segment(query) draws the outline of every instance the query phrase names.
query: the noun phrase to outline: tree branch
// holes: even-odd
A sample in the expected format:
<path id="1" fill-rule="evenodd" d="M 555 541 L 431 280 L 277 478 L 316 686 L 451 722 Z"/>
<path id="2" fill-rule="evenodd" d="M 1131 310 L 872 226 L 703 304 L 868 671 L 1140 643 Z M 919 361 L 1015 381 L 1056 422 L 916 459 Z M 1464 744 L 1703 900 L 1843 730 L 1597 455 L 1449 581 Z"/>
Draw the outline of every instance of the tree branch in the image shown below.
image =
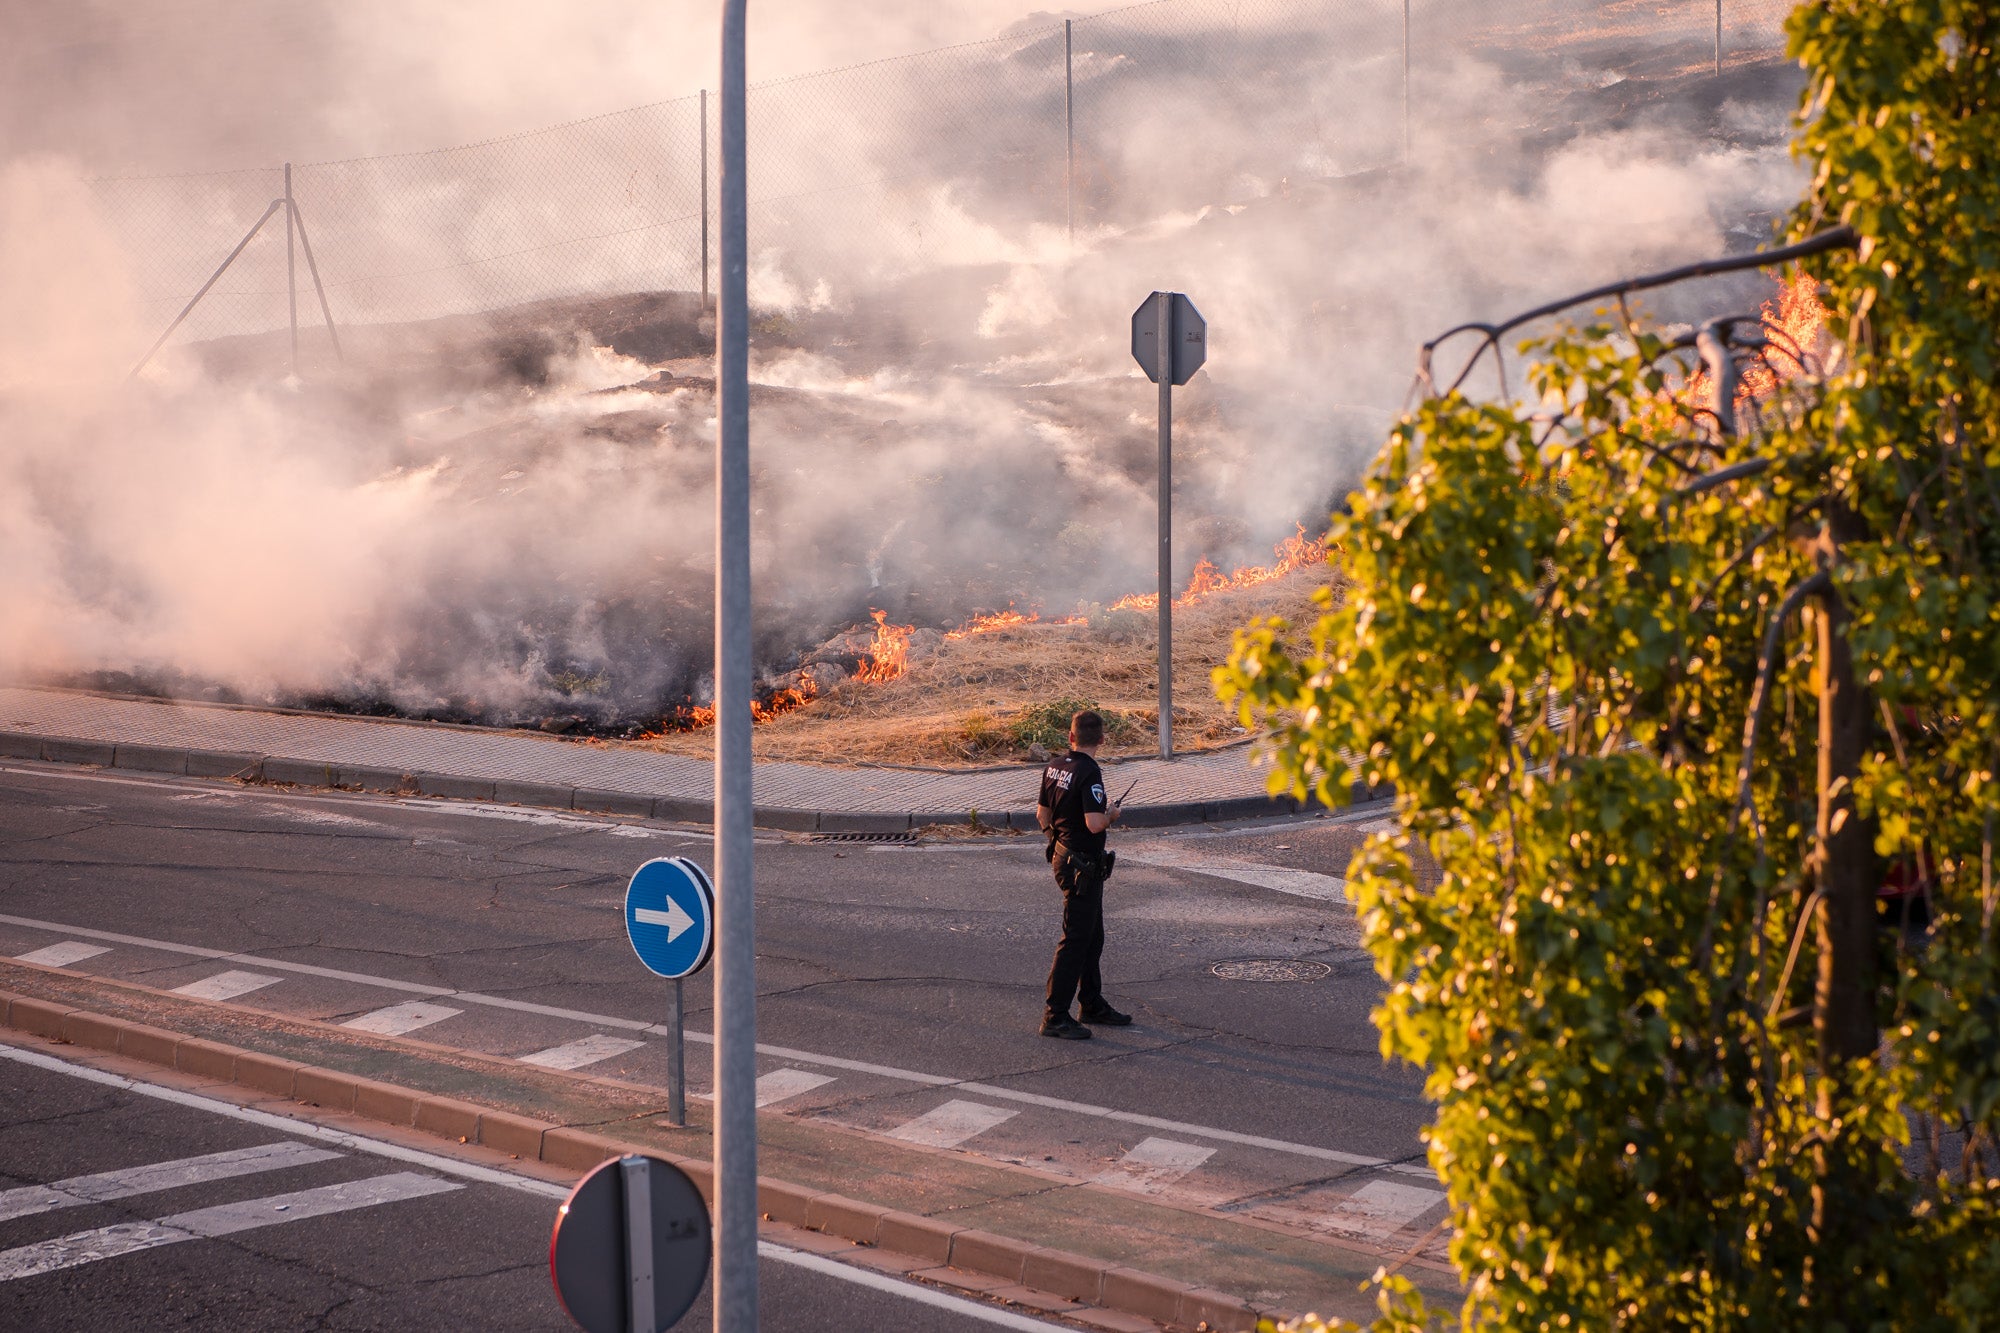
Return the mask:
<path id="1" fill-rule="evenodd" d="M 1681 497 L 1692 497 L 1741 479 L 1760 473 L 1770 467 L 1770 458 L 1752 458 L 1705 475 L 1678 488 L 1675 493 Z"/>
<path id="2" fill-rule="evenodd" d="M 1823 569 L 1799 583 L 1787 594 L 1767 626 L 1759 657 L 1758 673 L 1746 719 L 1743 747 L 1739 763 L 1737 799 L 1732 828 L 1738 815 L 1751 806 L 1750 784 L 1757 738 L 1775 670 L 1777 648 L 1785 623 L 1807 598 L 1830 591 L 1832 586 L 1829 576 Z"/>
<path id="3" fill-rule="evenodd" d="M 1582 304 L 1610 297 L 1617 297 L 1697 278 L 1771 266 L 1832 251 L 1859 247 L 1860 237 L 1852 228 L 1843 224 L 1786 247 L 1722 259 L 1702 261 L 1663 272 L 1627 279 L 1565 297 L 1522 313 L 1500 323 L 1470 322 L 1454 327 L 1423 345 L 1420 355 L 1420 379 L 1430 385 L 1430 365 L 1435 348 L 1460 333 L 1479 332 L 1483 343 L 1450 387 L 1458 389 L 1487 347 L 1497 348 L 1499 339 L 1514 328 Z"/>

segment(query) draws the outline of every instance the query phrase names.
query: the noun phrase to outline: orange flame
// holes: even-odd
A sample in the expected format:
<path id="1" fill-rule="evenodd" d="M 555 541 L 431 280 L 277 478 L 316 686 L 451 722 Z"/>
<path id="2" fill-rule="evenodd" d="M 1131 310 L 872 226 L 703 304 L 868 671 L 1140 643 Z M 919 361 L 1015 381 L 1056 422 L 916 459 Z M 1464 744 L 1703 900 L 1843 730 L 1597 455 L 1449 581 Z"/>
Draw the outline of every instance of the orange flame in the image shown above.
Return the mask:
<path id="1" fill-rule="evenodd" d="M 801 677 L 798 686 L 776 691 L 762 701 L 753 700 L 751 706 L 753 723 L 768 721 L 773 717 L 803 706 L 818 697 L 818 689 L 811 677 Z"/>
<path id="2" fill-rule="evenodd" d="M 1226 576 L 1206 557 L 1197 563 L 1186 591 L 1173 602 L 1179 607 L 1215 593 L 1262 584 L 1326 560 L 1329 550 L 1323 540 L 1308 537 L 1301 523 L 1295 535 L 1275 545 L 1273 564 L 1241 567 Z M 879 684 L 900 677 L 907 670 L 909 642 L 915 626 L 888 624 L 886 611 L 871 609 L 876 634 L 855 674 L 855 679 Z M 1011 604 L 1006 611 L 974 618 L 943 636 L 950 641 L 1035 623 L 1056 625 L 1087 624 L 1087 617 L 1074 615 L 1043 620 L 1038 611 L 1019 612 Z M 751 706 L 753 722 L 763 722 L 811 703 L 819 693 L 810 677 L 802 677 L 798 686 L 778 691 Z M 677 729 L 698 730 L 714 724 L 715 708 L 692 706 L 682 709 L 674 719 Z M 1150 610 L 1157 607 L 1157 594 L 1133 594 L 1113 603 L 1110 610 Z"/>
<path id="3" fill-rule="evenodd" d="M 1041 618 L 1039 612 L 1020 613 L 1014 609 L 1014 604 L 1010 602 L 1006 611 L 974 618 L 943 636 L 948 640 L 958 640 L 981 634 L 1039 622 Z M 1062 624 L 1074 618 L 1065 618 Z"/>
<path id="4" fill-rule="evenodd" d="M 870 659 L 860 664 L 856 677 L 861 680 L 878 683 L 895 679 L 906 670 L 909 638 L 915 627 L 911 625 L 889 625 L 886 611 L 873 609 L 870 614 L 876 625 L 875 637 L 868 650 Z"/>
<path id="5" fill-rule="evenodd" d="M 1271 565 L 1242 567 L 1225 576 L 1213 562 L 1205 558 L 1197 562 L 1185 591 L 1174 599 L 1173 606 L 1185 606 L 1213 594 L 1254 586 L 1276 580 L 1305 567 L 1325 563 L 1329 550 L 1322 538 L 1308 538 L 1303 524 L 1298 524 L 1295 536 L 1283 540 L 1274 547 L 1275 560 Z M 1128 595 L 1111 604 L 1111 611 L 1157 610 L 1158 593 Z"/>
<path id="6" fill-rule="evenodd" d="M 1827 312 L 1819 299 L 1817 282 L 1802 270 L 1781 285 L 1776 297 L 1762 304 L 1761 319 L 1768 345 L 1765 357 L 1747 368 L 1742 376 L 1739 398 L 1765 396 L 1780 384 L 1803 376 L 1818 361 L 1826 330 Z"/>

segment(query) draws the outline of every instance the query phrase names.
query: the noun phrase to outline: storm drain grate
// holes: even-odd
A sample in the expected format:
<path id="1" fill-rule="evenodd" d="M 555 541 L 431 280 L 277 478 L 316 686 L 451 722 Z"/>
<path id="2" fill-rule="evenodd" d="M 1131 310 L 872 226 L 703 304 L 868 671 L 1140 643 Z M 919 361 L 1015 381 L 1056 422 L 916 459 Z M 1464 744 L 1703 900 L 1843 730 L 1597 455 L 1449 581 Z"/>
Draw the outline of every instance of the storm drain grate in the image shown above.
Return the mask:
<path id="1" fill-rule="evenodd" d="M 810 834 L 808 841 L 814 843 L 867 843 L 910 844 L 916 842 L 916 834 L 909 832 L 870 833 L 866 832 L 827 832 Z"/>
<path id="2" fill-rule="evenodd" d="M 1317 980 L 1329 976 L 1332 970 L 1328 964 L 1304 960 L 1264 959 L 1217 961 L 1210 969 L 1213 974 L 1224 979 L 1263 982 L 1297 982 Z"/>

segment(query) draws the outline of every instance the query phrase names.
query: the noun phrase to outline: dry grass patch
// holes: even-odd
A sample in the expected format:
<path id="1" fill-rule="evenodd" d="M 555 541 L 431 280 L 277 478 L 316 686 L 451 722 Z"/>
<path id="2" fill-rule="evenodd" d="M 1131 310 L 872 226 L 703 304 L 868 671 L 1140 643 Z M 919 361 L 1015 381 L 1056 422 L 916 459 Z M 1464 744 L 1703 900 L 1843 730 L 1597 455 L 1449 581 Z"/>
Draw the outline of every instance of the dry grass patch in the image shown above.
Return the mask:
<path id="1" fill-rule="evenodd" d="M 1111 724 L 1102 755 L 1144 755 L 1157 747 L 1157 641 L 1153 611 L 1095 613 L 1086 624 L 1029 623 L 946 641 L 932 658 L 913 664 L 898 678 L 878 685 L 851 679 L 802 707 L 756 725 L 752 751 L 758 759 L 959 766 L 1032 761 L 1036 747 L 1061 748 L 1050 727 L 1062 705 L 1095 705 Z M 1304 624 L 1317 614 L 1309 596 L 1331 573 L 1320 564 L 1248 588 L 1221 590 L 1174 609 L 1174 707 L 1176 751 L 1210 749 L 1245 739 L 1236 717 L 1216 699 L 1210 673 L 1227 658 L 1235 631 L 1256 616 L 1279 615 Z M 711 730 L 660 736 L 632 744 L 675 753 L 712 756 Z"/>

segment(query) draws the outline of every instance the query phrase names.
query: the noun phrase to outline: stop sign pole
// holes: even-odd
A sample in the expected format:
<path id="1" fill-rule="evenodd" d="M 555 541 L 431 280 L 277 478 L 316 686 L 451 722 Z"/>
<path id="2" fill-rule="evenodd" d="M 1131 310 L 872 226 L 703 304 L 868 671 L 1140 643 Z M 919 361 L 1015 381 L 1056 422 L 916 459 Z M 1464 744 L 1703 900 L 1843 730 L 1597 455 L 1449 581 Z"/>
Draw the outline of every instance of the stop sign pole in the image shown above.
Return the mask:
<path id="1" fill-rule="evenodd" d="M 1160 758 L 1172 759 L 1172 493 L 1171 464 L 1173 357 L 1175 322 L 1174 300 L 1164 294 L 1155 294 L 1157 330 L 1156 369 L 1158 396 L 1158 464 L 1157 468 L 1158 562 L 1158 737 Z"/>
<path id="2" fill-rule="evenodd" d="M 1185 384 L 1205 361 L 1205 322 L 1185 294 L 1155 291 L 1134 313 L 1132 327 L 1134 358 L 1158 387 L 1158 574 L 1158 745 L 1161 759 L 1172 759 L 1172 477 L 1171 473 L 1172 387 Z"/>

